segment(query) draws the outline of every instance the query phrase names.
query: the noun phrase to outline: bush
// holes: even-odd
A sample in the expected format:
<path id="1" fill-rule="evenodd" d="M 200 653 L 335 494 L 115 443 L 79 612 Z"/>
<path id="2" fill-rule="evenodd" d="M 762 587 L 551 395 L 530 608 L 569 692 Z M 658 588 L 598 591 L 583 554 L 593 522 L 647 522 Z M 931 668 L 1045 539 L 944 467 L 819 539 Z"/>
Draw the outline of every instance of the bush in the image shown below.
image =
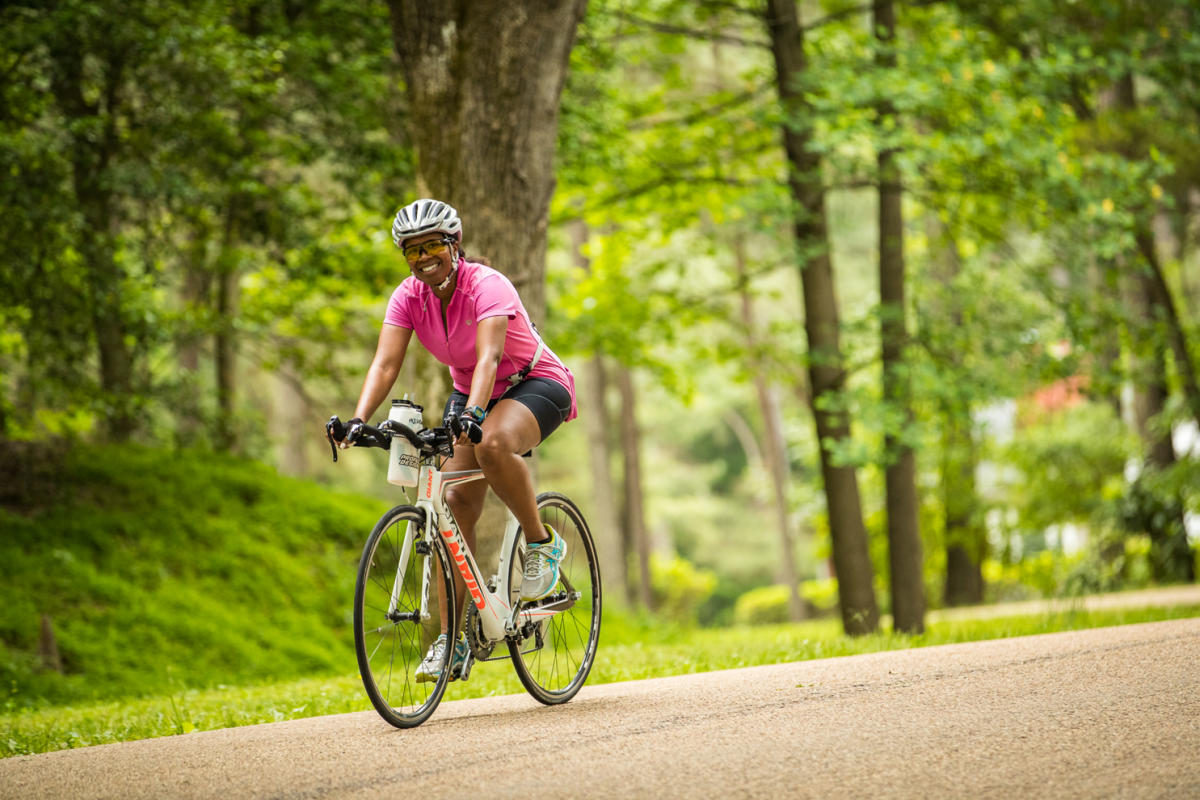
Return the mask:
<path id="1" fill-rule="evenodd" d="M 788 621 L 788 591 L 785 585 L 776 584 L 753 589 L 740 596 L 735 603 L 734 619 L 737 624 L 752 625 L 782 623 Z"/>
<path id="2" fill-rule="evenodd" d="M 651 578 L 656 613 L 675 623 L 691 624 L 696 622 L 698 609 L 713 593 L 717 584 L 717 577 L 712 571 L 699 568 L 688 561 L 676 555 L 666 558 L 653 553 L 650 560 Z"/>
<path id="3" fill-rule="evenodd" d="M 778 584 L 753 589 L 740 596 L 735 604 L 734 621 L 738 624 L 754 625 L 783 623 L 789 621 L 789 592 L 785 585 Z M 822 616 L 836 611 L 838 603 L 837 580 L 830 578 L 821 580 L 809 580 L 801 582 L 800 591 L 806 617 Z"/>
<path id="4" fill-rule="evenodd" d="M 1047 551 L 1042 551 L 1011 564 L 1006 564 L 990 559 L 985 560 L 982 567 L 988 602 L 1006 602 L 1055 597 L 1068 593 L 1071 584 L 1070 577 L 1087 560 L 1083 553 L 1068 555 Z"/>
<path id="5" fill-rule="evenodd" d="M 836 613 L 839 603 L 838 586 L 836 578 L 831 577 L 824 579 L 814 579 L 803 581 L 801 585 L 801 595 L 804 600 L 809 603 L 817 615 L 823 615 Z"/>

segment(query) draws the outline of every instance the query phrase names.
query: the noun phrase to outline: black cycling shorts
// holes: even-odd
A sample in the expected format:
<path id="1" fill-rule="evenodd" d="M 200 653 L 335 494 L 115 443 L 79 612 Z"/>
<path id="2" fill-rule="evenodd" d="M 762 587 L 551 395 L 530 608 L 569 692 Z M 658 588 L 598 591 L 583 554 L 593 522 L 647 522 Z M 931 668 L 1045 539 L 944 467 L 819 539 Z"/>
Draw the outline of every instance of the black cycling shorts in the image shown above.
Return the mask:
<path id="1" fill-rule="evenodd" d="M 508 389 L 504 394 L 490 402 L 487 407 L 488 412 L 502 399 L 513 399 L 525 406 L 533 413 L 538 423 L 542 442 L 568 418 L 571 407 L 571 397 L 569 391 L 560 383 L 549 378 L 531 377 Z M 444 417 L 461 415 L 466 407 L 468 396 L 455 389 L 449 397 L 445 406 Z"/>

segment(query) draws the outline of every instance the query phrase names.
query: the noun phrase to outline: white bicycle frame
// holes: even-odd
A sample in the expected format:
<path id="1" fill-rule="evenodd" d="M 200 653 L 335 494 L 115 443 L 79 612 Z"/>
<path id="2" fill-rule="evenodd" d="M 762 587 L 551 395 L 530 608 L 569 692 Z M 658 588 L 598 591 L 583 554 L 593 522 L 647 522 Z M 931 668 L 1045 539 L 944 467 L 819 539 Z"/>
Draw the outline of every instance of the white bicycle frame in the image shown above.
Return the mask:
<path id="1" fill-rule="evenodd" d="M 511 568 L 510 560 L 514 543 L 519 533 L 519 524 L 511 512 L 507 510 L 505 531 L 500 550 L 498 573 L 493 579 L 494 591 L 489 588 L 452 515 L 445 506 L 444 489 L 449 486 L 483 479 L 483 473 L 478 469 L 454 472 L 443 472 L 423 460 L 418 475 L 416 506 L 424 511 L 426 541 L 432 543 L 435 537 L 440 538 L 466 586 L 467 593 L 478 610 L 484 637 L 490 642 L 496 642 L 517 632 L 527 622 L 536 623 L 551 617 L 573 604 L 576 597 L 569 597 L 570 603 L 554 602 L 548 605 L 518 610 L 512 603 Z M 403 543 L 388 614 L 395 612 L 403 576 L 416 537 L 410 522 Z M 429 595 L 432 579 L 433 559 L 426 559 L 422 578 L 420 615 L 422 620 L 429 620 Z"/>

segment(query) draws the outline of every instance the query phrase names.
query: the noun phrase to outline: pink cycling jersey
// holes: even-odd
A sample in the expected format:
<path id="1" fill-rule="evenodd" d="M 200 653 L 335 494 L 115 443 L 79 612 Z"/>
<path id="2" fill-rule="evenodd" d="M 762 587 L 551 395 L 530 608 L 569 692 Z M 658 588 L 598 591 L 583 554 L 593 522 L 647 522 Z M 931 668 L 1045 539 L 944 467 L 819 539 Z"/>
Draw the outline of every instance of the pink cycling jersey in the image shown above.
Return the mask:
<path id="1" fill-rule="evenodd" d="M 441 303 L 428 285 L 412 276 L 405 279 L 392 294 L 384 319 L 385 323 L 413 330 L 421 344 L 439 361 L 449 367 L 455 389 L 468 395 L 477 360 L 476 347 L 476 324 L 487 318 L 505 315 L 509 320 L 504 345 L 491 398 L 499 398 L 511 385 L 508 378 L 524 369 L 534 357 L 539 340 L 514 286 L 503 274 L 485 265 L 459 259 L 456 289 L 449 302 L 443 323 Z M 548 378 L 561 384 L 570 392 L 572 404 L 568 420 L 577 415 L 573 374 L 549 348 L 545 346 L 536 364 L 526 377 Z"/>

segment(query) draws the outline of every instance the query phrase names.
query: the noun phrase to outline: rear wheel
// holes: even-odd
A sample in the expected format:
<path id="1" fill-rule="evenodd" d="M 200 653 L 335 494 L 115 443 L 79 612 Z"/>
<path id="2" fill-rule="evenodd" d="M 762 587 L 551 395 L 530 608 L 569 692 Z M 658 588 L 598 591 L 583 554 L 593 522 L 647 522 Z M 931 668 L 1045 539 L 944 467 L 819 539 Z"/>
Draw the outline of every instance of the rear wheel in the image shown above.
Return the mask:
<path id="1" fill-rule="evenodd" d="M 566 542 L 566 554 L 560 565 L 560 580 L 549 596 L 537 601 L 523 604 L 523 610 L 518 616 L 518 633 L 508 644 L 517 675 L 528 692 L 537 700 L 546 704 L 564 703 L 574 697 L 586 680 L 592 666 L 597 648 L 601 616 L 601 582 L 594 543 L 584 518 L 572 501 L 559 493 L 547 492 L 538 496 L 539 514 L 543 522 L 551 526 Z M 524 563 L 524 537 L 518 537 L 514 545 L 514 563 Z"/>
<path id="2" fill-rule="evenodd" d="M 395 507 L 379 520 L 365 545 L 358 569 L 354 608 L 355 644 L 361 678 L 373 706 L 387 722 L 403 729 L 421 724 L 433 713 L 443 695 L 450 676 L 449 663 L 452 647 L 443 647 L 441 663 L 435 665 L 436 677 L 417 675 L 417 669 L 442 629 L 442 619 L 451 620 L 449 642 L 453 643 L 453 614 L 443 614 L 443 607 L 454 609 L 454 588 L 445 549 L 440 540 L 426 541 L 423 513 L 412 505 Z"/>

